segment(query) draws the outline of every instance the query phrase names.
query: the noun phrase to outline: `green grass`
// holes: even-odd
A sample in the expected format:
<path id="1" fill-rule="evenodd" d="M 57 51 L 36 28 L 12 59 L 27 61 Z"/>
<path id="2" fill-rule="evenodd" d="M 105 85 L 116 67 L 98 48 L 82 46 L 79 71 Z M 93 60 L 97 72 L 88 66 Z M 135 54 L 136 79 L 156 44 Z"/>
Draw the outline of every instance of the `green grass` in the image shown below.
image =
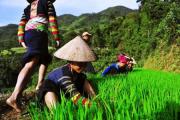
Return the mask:
<path id="1" fill-rule="evenodd" d="M 13 53 L 16 54 L 21 54 L 25 53 L 26 49 L 25 49 L 22 47 L 15 47 L 13 48 L 12 48 L 8 50 L 4 50 L 0 51 L 0 56 L 9 56 L 13 54 Z M 52 47 L 48 47 L 49 51 L 51 52 L 55 50 L 56 49 Z"/>
<path id="2" fill-rule="evenodd" d="M 133 119 L 137 120 L 142 119 L 155 120 L 153 119 L 163 120 L 167 120 L 178 119 L 178 112 L 180 112 L 180 74 L 169 73 L 156 71 L 139 69 L 135 69 L 133 72 L 126 75 L 119 75 L 104 77 L 104 78 L 99 75 L 88 75 L 88 78 L 94 83 L 97 93 L 97 97 L 93 100 L 92 105 L 90 108 L 85 107 L 81 106 L 74 106 L 71 101 L 69 101 L 63 97 L 62 101 L 53 112 L 48 111 L 47 108 L 41 109 L 38 107 L 38 103 L 34 102 L 31 103 L 29 109 L 31 116 L 32 120 L 39 120 L 43 119 L 52 120 L 68 120 L 66 119 L 75 120 L 87 120 L 85 119 L 94 120 L 103 120 L 105 119 L 110 120 L 114 119 L 119 120 L 128 120 Z"/>

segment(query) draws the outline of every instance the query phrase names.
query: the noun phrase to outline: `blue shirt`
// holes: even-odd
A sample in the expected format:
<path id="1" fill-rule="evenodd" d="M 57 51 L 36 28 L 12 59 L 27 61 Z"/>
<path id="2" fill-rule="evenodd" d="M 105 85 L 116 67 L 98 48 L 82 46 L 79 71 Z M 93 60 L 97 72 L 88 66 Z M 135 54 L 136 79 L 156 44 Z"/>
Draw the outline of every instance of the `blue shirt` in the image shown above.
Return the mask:
<path id="1" fill-rule="evenodd" d="M 127 64 L 124 68 L 120 68 L 118 64 L 116 63 L 114 63 L 112 64 L 105 69 L 102 74 L 102 76 L 104 76 L 111 73 L 121 73 L 126 72 L 128 67 L 127 68 Z"/>
<path id="2" fill-rule="evenodd" d="M 66 65 L 61 67 L 54 70 L 48 74 L 47 79 L 48 80 L 50 80 L 55 83 L 58 87 L 60 89 L 66 94 L 64 95 L 67 95 L 71 97 L 78 93 L 83 93 L 83 88 L 84 82 L 86 78 L 86 75 L 82 73 L 80 73 L 72 72 L 71 68 L 69 64 Z"/>

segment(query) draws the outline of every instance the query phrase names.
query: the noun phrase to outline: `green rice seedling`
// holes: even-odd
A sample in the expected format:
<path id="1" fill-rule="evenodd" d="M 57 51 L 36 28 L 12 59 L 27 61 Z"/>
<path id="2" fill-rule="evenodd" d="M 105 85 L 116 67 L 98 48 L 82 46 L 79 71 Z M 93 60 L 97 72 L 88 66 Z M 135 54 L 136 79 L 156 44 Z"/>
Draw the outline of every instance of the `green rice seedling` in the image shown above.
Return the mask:
<path id="1" fill-rule="evenodd" d="M 169 120 L 173 119 L 178 120 L 178 114 L 180 111 L 180 74 L 162 72 L 158 71 L 148 70 L 142 69 L 138 69 L 138 71 L 135 70 L 127 75 L 120 74 L 113 76 L 101 77 L 100 74 L 95 75 L 89 74 L 88 77 L 96 87 L 97 91 L 97 97 L 93 99 L 91 107 L 87 107 L 80 105 L 74 105 L 71 101 L 67 99 L 63 96 L 61 102 L 51 114 L 48 109 L 44 109 L 40 110 L 37 105 L 31 105 L 30 109 L 29 109 L 31 117 L 34 120 L 48 119 L 59 120 L 113 120 L 136 120 L 145 119 L 149 120 L 153 119 L 154 120 L 158 119 Z"/>

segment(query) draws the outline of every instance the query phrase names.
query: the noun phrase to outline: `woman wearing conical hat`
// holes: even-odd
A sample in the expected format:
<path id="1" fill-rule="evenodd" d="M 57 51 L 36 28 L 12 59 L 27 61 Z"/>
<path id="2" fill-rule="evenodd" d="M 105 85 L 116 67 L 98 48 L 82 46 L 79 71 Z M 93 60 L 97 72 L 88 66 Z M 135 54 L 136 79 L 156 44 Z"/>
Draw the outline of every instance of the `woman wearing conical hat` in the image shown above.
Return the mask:
<path id="1" fill-rule="evenodd" d="M 66 44 L 61 48 L 55 52 L 54 56 L 60 59 L 63 59 L 69 62 L 65 65 L 58 68 L 57 68 L 48 74 L 47 78 L 44 82 L 42 86 L 39 90 L 38 95 L 40 102 L 45 102 L 49 109 L 53 108 L 60 99 L 60 94 L 65 94 L 65 97 L 71 99 L 74 104 L 82 103 L 84 105 L 90 105 L 90 103 L 88 97 L 92 97 L 96 95 L 91 85 L 86 79 L 86 75 L 82 73 L 85 68 L 86 68 L 87 62 L 91 62 L 96 60 L 94 53 L 92 51 L 86 43 L 82 40 L 80 36 L 78 36 Z"/>
<path id="2" fill-rule="evenodd" d="M 17 112 L 21 112 L 20 105 L 17 104 L 17 100 L 26 86 L 27 83 L 32 73 L 32 72 L 37 65 L 39 65 L 39 72 L 38 83 L 36 87 L 38 90 L 41 85 L 45 75 L 48 64 L 51 62 L 51 56 L 48 51 L 48 26 L 49 26 L 54 39 L 56 42 L 58 47 L 60 43 L 59 33 L 57 24 L 55 8 L 54 9 L 53 2 L 56 0 L 26 0 L 30 3 L 29 4 L 24 10 L 24 12 L 19 24 L 18 29 L 18 40 L 21 45 L 27 50 L 23 58 L 23 67 L 18 76 L 16 85 L 14 90 L 12 94 L 6 101 L 7 104 L 14 108 Z"/>

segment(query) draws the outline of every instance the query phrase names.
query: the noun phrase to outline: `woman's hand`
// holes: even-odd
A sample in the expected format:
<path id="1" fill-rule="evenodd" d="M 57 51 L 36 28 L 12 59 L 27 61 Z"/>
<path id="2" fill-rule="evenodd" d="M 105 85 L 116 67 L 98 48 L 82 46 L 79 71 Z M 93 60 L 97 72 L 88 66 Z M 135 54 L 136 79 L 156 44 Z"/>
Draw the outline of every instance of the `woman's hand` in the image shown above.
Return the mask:
<path id="1" fill-rule="evenodd" d="M 22 48 L 23 46 L 26 50 L 27 48 L 27 47 L 25 43 L 26 42 L 21 42 Z"/>
<path id="2" fill-rule="evenodd" d="M 56 46 L 54 47 L 59 48 L 61 43 L 59 42 L 61 41 L 56 41 Z"/>
<path id="3" fill-rule="evenodd" d="M 93 87 L 88 80 L 85 80 L 84 86 L 83 87 L 85 92 L 92 98 L 96 96 L 95 92 L 93 88 Z"/>

